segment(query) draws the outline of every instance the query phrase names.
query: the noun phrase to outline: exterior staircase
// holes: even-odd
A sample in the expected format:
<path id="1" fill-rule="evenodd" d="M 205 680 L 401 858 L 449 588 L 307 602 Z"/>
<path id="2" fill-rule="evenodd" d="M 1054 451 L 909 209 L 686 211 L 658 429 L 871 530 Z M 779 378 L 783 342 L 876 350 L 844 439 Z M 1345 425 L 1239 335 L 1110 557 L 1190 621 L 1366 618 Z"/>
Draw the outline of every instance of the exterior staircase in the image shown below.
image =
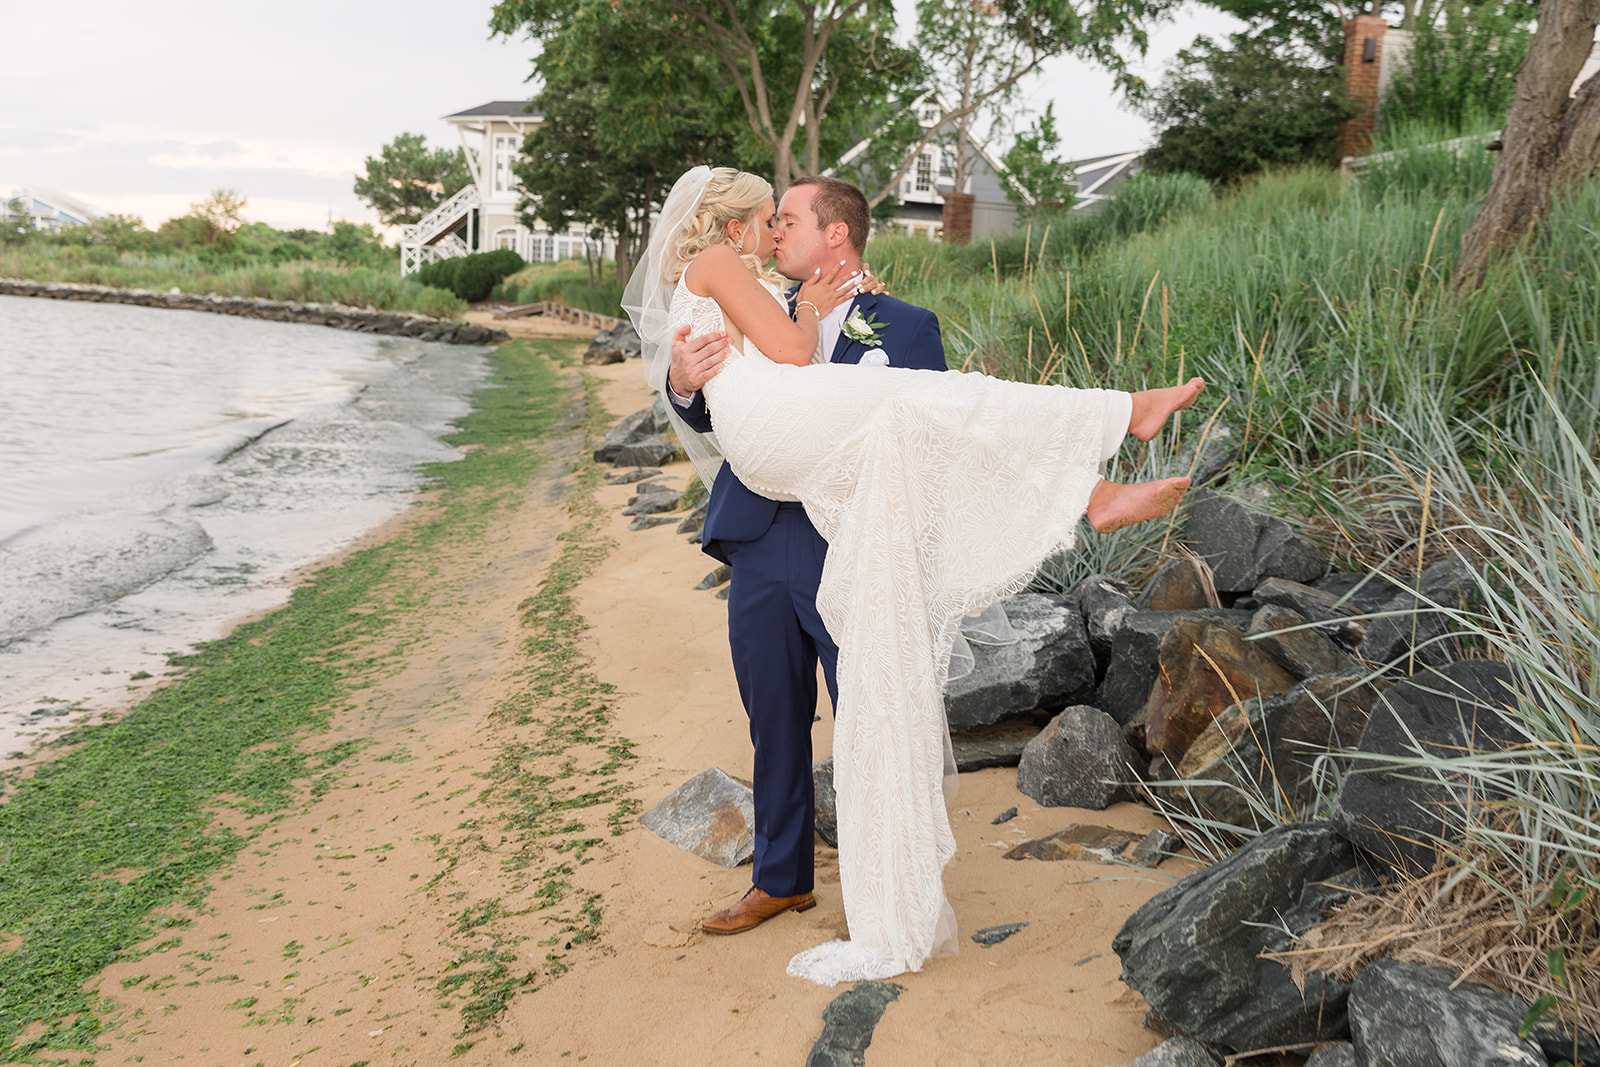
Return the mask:
<path id="1" fill-rule="evenodd" d="M 453 231 L 481 207 L 482 201 L 476 184 L 469 184 L 447 199 L 417 223 L 403 227 L 400 245 L 402 275 L 412 274 L 428 263 L 469 254 L 473 250 Z"/>

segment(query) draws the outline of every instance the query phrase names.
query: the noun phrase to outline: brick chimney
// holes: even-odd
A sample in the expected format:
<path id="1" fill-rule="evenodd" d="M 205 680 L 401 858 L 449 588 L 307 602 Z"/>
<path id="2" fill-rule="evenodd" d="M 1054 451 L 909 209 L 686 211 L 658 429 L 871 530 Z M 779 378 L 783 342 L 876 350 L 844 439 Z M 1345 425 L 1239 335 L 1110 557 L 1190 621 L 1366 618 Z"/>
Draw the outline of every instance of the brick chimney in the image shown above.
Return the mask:
<path id="1" fill-rule="evenodd" d="M 1346 87 L 1356 113 L 1342 125 L 1340 133 L 1340 154 L 1345 157 L 1362 157 L 1369 154 L 1378 112 L 1384 40 L 1388 25 L 1382 16 L 1368 14 L 1354 17 L 1345 23 L 1345 43 L 1344 62 Z"/>
<path id="2" fill-rule="evenodd" d="M 956 245 L 966 245 L 971 241 L 975 195 L 968 193 L 956 193 L 952 192 L 943 194 L 942 220 L 943 240 Z"/>

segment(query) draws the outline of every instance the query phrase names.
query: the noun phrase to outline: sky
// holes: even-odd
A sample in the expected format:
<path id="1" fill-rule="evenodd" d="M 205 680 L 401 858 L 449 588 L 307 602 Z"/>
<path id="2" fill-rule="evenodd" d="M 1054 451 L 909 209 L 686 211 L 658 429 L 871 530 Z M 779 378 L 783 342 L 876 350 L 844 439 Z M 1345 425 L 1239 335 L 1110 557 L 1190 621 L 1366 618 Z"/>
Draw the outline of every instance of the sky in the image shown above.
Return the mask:
<path id="1" fill-rule="evenodd" d="M 0 195 L 26 185 L 63 191 L 107 212 L 138 215 L 152 228 L 217 188 L 237 189 L 249 199 L 243 216 L 282 228 L 326 228 L 330 219 L 377 221 L 350 188 L 365 159 L 400 132 L 420 132 L 436 145 L 457 145 L 454 130 L 440 117 L 484 102 L 525 96 L 535 43 L 488 36 L 489 4 L 407 0 L 280 0 L 265 6 L 177 0 L 130 4 L 123 0 L 70 0 L 50 5 L 0 0 L 0 21 L 9 42 L 0 66 Z M 1057 59 L 1025 91 L 1023 105 L 1036 111 L 1053 99 L 1065 156 L 1081 159 L 1144 146 L 1152 137 L 1147 123 L 1116 100 L 1108 75 L 1078 59 Z M 1155 81 L 1170 58 L 1200 33 L 1225 34 L 1237 23 L 1212 9 L 1191 5 L 1153 33 L 1150 54 L 1137 70 Z M 915 0 L 896 0 L 902 28 L 914 26 Z"/>

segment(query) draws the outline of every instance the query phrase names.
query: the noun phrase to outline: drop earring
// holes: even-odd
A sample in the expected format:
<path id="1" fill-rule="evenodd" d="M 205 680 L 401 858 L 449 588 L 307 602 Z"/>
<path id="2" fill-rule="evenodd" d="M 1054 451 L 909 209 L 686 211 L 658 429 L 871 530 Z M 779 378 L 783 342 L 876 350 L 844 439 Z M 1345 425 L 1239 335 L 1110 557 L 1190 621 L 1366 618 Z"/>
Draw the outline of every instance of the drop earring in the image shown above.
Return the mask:
<path id="1" fill-rule="evenodd" d="M 747 231 L 742 230 L 736 246 L 736 252 L 741 255 L 743 254 L 743 244 Z"/>

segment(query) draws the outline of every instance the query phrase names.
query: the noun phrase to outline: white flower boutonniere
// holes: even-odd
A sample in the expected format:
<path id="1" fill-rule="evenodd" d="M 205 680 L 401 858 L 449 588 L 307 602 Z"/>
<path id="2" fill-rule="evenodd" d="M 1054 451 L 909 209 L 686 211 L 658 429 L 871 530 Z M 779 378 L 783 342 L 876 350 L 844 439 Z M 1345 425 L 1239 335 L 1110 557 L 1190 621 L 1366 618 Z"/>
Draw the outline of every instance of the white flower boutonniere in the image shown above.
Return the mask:
<path id="1" fill-rule="evenodd" d="M 874 316 L 864 315 L 859 308 L 853 308 L 847 317 L 841 328 L 844 335 L 854 341 L 868 345 L 877 345 L 882 339 L 883 332 L 887 324 L 879 322 Z"/>

